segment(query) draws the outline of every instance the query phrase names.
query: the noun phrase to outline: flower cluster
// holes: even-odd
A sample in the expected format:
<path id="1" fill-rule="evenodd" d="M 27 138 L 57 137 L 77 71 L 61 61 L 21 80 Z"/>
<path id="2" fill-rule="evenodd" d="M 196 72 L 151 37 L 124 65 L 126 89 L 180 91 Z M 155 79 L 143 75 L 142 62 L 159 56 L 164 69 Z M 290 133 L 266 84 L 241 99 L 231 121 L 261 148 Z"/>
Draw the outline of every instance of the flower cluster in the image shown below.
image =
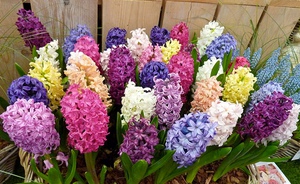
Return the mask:
<path id="1" fill-rule="evenodd" d="M 127 43 L 127 40 L 125 39 L 127 32 L 125 29 L 121 29 L 117 27 L 116 27 L 114 28 L 113 28 L 109 30 L 107 35 L 105 45 L 106 43 L 106 48 L 112 48 L 114 46 L 122 45 Z"/>
<path id="2" fill-rule="evenodd" d="M 140 74 L 141 86 L 145 88 L 146 87 L 153 88 L 154 84 L 154 80 L 152 79 L 155 77 L 161 79 L 165 79 L 168 77 L 169 71 L 167 67 L 163 62 L 155 61 L 150 61 L 150 62 L 146 64 Z"/>

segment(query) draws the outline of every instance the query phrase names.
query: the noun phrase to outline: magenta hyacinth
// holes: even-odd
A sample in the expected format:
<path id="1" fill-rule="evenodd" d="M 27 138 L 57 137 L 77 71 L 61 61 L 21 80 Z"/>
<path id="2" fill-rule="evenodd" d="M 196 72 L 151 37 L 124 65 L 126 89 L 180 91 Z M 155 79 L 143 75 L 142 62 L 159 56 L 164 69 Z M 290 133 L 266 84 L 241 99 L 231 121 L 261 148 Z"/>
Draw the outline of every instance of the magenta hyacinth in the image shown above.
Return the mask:
<path id="1" fill-rule="evenodd" d="M 194 61 L 190 53 L 182 51 L 179 52 L 179 53 L 171 57 L 171 58 L 168 64 L 168 68 L 170 73 L 176 73 L 180 76 L 181 84 L 181 85 L 183 89 L 182 100 L 184 104 L 186 101 L 186 94 L 189 92 L 190 88 L 191 85 L 193 81 L 194 67 Z"/>
<path id="2" fill-rule="evenodd" d="M 109 117 L 107 113 L 106 107 L 103 103 L 98 94 L 94 92 L 89 89 L 80 89 L 78 85 L 74 84 L 69 87 L 65 95 L 61 101 L 61 111 L 64 117 L 69 131 L 68 138 L 68 143 L 77 150 L 78 150 L 82 153 L 86 153 L 93 152 L 97 151 L 100 146 L 103 146 L 106 140 L 106 136 L 108 135 L 108 129 Z"/>
<path id="3" fill-rule="evenodd" d="M 112 50 L 109 57 L 108 72 L 108 81 L 110 85 L 110 87 L 109 92 L 112 98 L 113 99 L 114 99 L 116 104 L 121 104 L 121 97 L 124 96 L 125 87 L 126 83 L 130 80 L 134 82 L 135 82 L 135 62 L 131 54 L 129 49 L 123 46 L 118 46 Z"/>
<path id="4" fill-rule="evenodd" d="M 129 121 L 129 127 L 124 138 L 123 142 L 120 147 L 119 153 L 120 155 L 124 152 L 125 153 L 129 156 L 133 163 L 135 163 L 139 160 L 143 159 L 147 161 L 149 165 L 150 164 L 154 154 L 155 148 L 154 148 L 159 142 L 158 136 L 158 132 L 155 126 L 150 124 L 149 120 L 142 118 L 138 121 L 133 118 Z"/>
<path id="5" fill-rule="evenodd" d="M 181 50 L 183 50 L 188 46 L 189 40 L 189 29 L 186 23 L 185 22 L 181 22 L 177 24 L 171 29 L 170 34 L 170 38 L 175 39 L 177 39 L 181 45 Z"/>
<path id="6" fill-rule="evenodd" d="M 9 137 L 13 141 L 15 145 L 30 153 L 35 154 L 35 157 L 42 156 L 46 154 L 50 154 L 52 150 L 55 150 L 60 144 L 60 138 L 58 133 L 55 128 L 55 117 L 53 113 L 52 115 L 51 109 L 47 107 L 44 103 L 40 102 L 35 103 L 33 99 L 25 100 L 27 99 L 18 99 L 15 103 L 7 107 L 6 111 L 0 115 L 0 117 L 3 121 L 3 130 L 8 133 Z"/>

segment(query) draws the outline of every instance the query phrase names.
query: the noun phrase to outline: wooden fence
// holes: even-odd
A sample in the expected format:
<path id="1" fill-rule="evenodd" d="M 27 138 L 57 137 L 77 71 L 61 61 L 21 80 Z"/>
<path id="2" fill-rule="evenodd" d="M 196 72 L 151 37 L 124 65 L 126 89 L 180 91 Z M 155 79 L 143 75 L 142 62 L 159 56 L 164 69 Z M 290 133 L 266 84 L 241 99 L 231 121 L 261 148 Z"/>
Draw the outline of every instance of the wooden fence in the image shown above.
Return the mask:
<path id="1" fill-rule="evenodd" d="M 68 34 L 70 29 L 79 24 L 86 24 L 91 30 L 101 47 L 102 47 L 109 28 L 118 27 L 128 30 L 128 35 L 131 36 L 129 31 L 138 28 L 145 28 L 148 34 L 153 26 L 157 25 L 169 29 L 177 23 L 182 21 L 186 22 L 189 27 L 191 36 L 195 33 L 199 36 L 200 31 L 209 21 L 214 20 L 218 21 L 224 27 L 226 32 L 230 32 L 237 39 L 239 48 L 242 51 L 249 46 L 252 48 L 258 48 L 262 47 L 264 55 L 266 55 L 279 46 L 284 46 L 295 27 L 300 17 L 300 0 L 32 0 L 23 2 L 19 0 L 0 0 L 0 61 L 1 89 L 0 96 L 5 96 L 4 92 L 12 80 L 18 77 L 14 67 L 15 62 L 19 63 L 27 71 L 30 57 L 30 51 L 26 48 L 16 29 L 15 24 L 17 17 L 16 13 L 20 8 L 25 7 L 34 11 L 35 15 L 39 17 L 46 27 L 52 38 L 59 40 L 61 46 L 64 39 Z"/>

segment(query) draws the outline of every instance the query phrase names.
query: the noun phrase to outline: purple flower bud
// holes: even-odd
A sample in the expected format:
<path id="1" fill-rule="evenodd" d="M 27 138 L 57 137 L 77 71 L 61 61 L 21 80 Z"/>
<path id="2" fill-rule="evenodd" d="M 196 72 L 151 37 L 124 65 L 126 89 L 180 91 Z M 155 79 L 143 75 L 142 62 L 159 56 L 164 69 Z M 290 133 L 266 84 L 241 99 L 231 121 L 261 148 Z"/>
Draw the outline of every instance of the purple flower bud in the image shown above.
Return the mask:
<path id="1" fill-rule="evenodd" d="M 127 31 L 125 29 L 121 29 L 117 27 L 113 28 L 109 30 L 107 35 L 105 45 L 106 43 L 106 48 L 112 48 L 113 46 L 117 46 L 122 44 L 126 44 L 127 43 L 126 38 Z"/>
<path id="2" fill-rule="evenodd" d="M 165 79 L 168 77 L 169 71 L 165 63 L 158 61 L 151 61 L 145 65 L 140 74 L 141 86 L 145 88 L 147 87 L 152 88 L 153 88 L 154 84 L 153 78 L 155 77 L 158 79 Z"/>

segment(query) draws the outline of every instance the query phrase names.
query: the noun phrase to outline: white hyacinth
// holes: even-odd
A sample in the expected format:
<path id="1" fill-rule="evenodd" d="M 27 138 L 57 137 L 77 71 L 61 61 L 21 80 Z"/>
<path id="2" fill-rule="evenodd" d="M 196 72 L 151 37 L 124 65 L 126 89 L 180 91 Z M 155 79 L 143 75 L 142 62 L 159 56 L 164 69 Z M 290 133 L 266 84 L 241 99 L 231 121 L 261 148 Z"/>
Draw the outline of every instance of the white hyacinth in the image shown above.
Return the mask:
<path id="1" fill-rule="evenodd" d="M 58 44 L 58 40 L 54 40 L 52 41 L 44 46 L 45 47 L 38 48 L 40 49 L 36 51 L 39 55 L 39 56 L 34 58 L 35 61 L 40 61 L 53 63 L 51 64 L 60 71 L 60 66 L 58 58 L 59 54 L 58 55 L 57 51 L 59 48 Z"/>

